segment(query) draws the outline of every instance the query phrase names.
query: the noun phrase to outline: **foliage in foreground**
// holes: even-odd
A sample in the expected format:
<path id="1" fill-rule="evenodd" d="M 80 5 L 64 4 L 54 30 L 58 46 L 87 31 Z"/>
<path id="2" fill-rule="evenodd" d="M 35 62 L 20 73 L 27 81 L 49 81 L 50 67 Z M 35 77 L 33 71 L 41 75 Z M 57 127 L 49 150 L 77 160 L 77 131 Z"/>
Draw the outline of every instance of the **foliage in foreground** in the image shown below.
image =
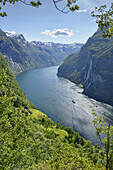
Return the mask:
<path id="1" fill-rule="evenodd" d="M 98 146 L 93 146 L 91 142 L 86 140 L 79 135 L 79 133 L 75 133 L 70 127 L 64 127 L 51 121 L 46 115 L 42 113 L 38 110 L 33 108 L 33 106 L 26 98 L 21 96 L 21 102 L 17 102 L 15 106 L 15 101 L 17 101 L 17 97 L 19 94 L 14 89 L 18 87 L 13 86 L 13 93 L 10 90 L 15 81 L 11 75 L 9 79 L 10 73 L 5 62 L 1 56 L 0 56 L 3 61 L 1 65 L 0 76 L 0 155 L 1 153 L 0 162 L 0 169 L 6 170 L 28 169 L 60 169 L 97 169 L 101 169 L 99 170 L 105 169 L 104 164 L 104 160 L 105 156 L 104 152 L 101 151 Z M 23 101 L 27 104 L 23 106 Z M 28 110 L 28 106 L 30 107 Z"/>
<path id="2" fill-rule="evenodd" d="M 109 169 L 113 169 L 113 127 L 110 122 L 110 120 L 107 121 L 107 124 L 104 119 L 104 115 L 103 115 L 99 118 L 97 114 L 95 113 L 95 109 L 93 112 L 94 117 L 95 117 L 93 122 L 94 124 L 96 129 L 96 133 L 99 138 L 101 143 L 102 143 L 103 147 L 104 148 L 102 148 L 105 153 L 106 157 L 105 162 L 106 160 L 106 170 L 109 168 Z M 104 137 L 101 135 L 104 134 Z"/>
<path id="3" fill-rule="evenodd" d="M 96 7 L 95 9 L 96 11 L 96 15 L 93 10 L 92 15 L 94 17 L 96 17 L 96 23 L 97 23 L 99 28 L 101 29 L 99 30 L 103 30 L 103 38 L 108 37 L 110 37 L 110 39 L 113 35 L 113 3 L 111 3 L 111 5 L 109 9 L 107 11 L 106 8 L 107 10 L 107 5 L 104 5 L 100 7 Z"/>

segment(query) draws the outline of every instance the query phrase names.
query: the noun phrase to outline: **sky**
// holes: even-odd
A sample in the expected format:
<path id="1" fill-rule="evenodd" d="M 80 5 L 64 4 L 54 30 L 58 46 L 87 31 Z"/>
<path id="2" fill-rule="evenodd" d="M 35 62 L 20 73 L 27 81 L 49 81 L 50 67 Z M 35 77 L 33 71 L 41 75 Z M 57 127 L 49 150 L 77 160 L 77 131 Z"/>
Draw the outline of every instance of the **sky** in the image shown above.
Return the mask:
<path id="1" fill-rule="evenodd" d="M 3 11 L 6 11 L 8 16 L 6 17 L 0 17 L 0 28 L 4 31 L 8 31 L 12 32 L 12 31 L 18 34 L 23 34 L 27 41 L 35 41 L 33 40 L 45 42 L 68 43 L 85 43 L 89 37 L 91 37 L 95 32 L 98 28 L 98 27 L 95 20 L 96 19 L 91 16 L 91 11 L 93 11 L 96 6 L 99 6 L 103 4 L 107 4 L 109 7 L 112 1 L 113 0 L 78 0 L 77 4 L 81 7 L 80 8 L 77 12 L 71 12 L 67 14 L 64 14 L 58 11 L 55 7 L 52 0 L 40 0 L 42 4 L 43 5 L 38 8 L 36 8 L 22 4 L 21 2 L 17 2 L 15 5 L 7 3 L 7 5 L 3 7 Z M 62 4 L 58 4 L 61 5 L 58 7 L 65 6 L 66 0 L 63 0 Z"/>

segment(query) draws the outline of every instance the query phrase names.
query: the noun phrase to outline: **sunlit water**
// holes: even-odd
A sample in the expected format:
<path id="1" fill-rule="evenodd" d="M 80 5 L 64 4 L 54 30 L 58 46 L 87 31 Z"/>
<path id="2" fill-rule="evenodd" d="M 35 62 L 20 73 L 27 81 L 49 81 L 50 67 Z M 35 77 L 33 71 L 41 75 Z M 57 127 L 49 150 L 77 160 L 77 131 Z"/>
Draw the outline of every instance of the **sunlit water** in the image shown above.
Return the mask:
<path id="1" fill-rule="evenodd" d="M 66 79 L 62 78 L 60 78 L 56 75 L 58 67 L 54 66 L 55 67 L 40 68 L 42 69 L 35 69 L 21 73 L 17 78 L 17 80 L 19 84 L 22 89 L 26 94 L 28 99 L 38 108 L 45 113 L 54 121 L 63 125 L 67 126 L 71 126 L 77 133 L 77 131 L 86 139 L 92 140 L 93 144 L 99 144 L 99 142 L 95 132 L 95 128 L 93 124 L 92 123 L 93 118 L 92 113 L 92 109 L 95 109 L 96 111 L 99 115 L 104 114 L 105 114 L 109 117 L 113 118 L 113 108 L 109 105 L 98 102 L 82 94 L 83 89 L 82 89 L 78 87 L 73 83 Z M 72 102 L 74 101 L 75 103 Z"/>

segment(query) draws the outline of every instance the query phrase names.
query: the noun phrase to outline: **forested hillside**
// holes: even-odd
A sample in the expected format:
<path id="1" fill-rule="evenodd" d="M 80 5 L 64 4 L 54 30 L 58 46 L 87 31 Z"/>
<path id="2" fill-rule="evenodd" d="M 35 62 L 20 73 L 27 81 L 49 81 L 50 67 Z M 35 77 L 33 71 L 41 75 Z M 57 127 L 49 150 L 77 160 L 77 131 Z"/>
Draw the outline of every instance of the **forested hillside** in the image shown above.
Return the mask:
<path id="1" fill-rule="evenodd" d="M 0 169 L 7 170 L 27 169 L 31 170 L 38 169 L 46 170 L 57 169 L 63 170 L 64 169 L 72 170 L 73 169 L 82 169 L 99 170 L 105 169 L 105 155 L 103 151 L 99 149 L 98 145 L 93 146 L 90 141 L 87 141 L 80 136 L 79 133 L 75 133 L 70 127 L 64 127 L 59 124 L 57 124 L 52 121 L 44 114 L 34 107 L 27 99 L 25 95 L 22 91 L 11 73 L 8 68 L 5 60 L 0 54 L 0 130 L 0 154 L 1 152 L 0 161 Z"/>
<path id="2" fill-rule="evenodd" d="M 84 90 L 84 94 L 88 95 L 88 96 L 100 101 L 113 105 L 113 38 L 105 38 L 103 39 L 101 31 L 97 31 L 93 36 L 89 38 L 87 42 L 82 47 L 79 52 L 73 54 L 66 58 L 61 66 L 59 67 L 58 72 L 58 76 L 64 77 L 81 86 L 83 86 Z"/>

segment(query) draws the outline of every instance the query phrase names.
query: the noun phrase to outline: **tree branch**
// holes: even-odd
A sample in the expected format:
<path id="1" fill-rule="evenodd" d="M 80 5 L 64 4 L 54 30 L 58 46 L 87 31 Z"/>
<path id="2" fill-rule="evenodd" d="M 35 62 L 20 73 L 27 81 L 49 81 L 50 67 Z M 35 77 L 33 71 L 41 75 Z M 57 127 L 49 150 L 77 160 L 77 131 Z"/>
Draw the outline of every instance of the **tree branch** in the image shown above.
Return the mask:
<path id="1" fill-rule="evenodd" d="M 66 11 L 63 11 L 66 9 L 67 5 L 62 9 L 58 8 L 57 3 L 61 1 L 64 1 L 62 0 L 56 0 L 58 1 L 53 0 L 53 2 L 55 6 L 56 9 L 61 12 L 65 14 L 69 13 L 70 10 Z"/>
<path id="2" fill-rule="evenodd" d="M 31 5 L 31 3 L 26 3 L 26 0 L 22 1 L 24 0 L 18 0 L 21 2 L 25 4 L 26 5 Z"/>

